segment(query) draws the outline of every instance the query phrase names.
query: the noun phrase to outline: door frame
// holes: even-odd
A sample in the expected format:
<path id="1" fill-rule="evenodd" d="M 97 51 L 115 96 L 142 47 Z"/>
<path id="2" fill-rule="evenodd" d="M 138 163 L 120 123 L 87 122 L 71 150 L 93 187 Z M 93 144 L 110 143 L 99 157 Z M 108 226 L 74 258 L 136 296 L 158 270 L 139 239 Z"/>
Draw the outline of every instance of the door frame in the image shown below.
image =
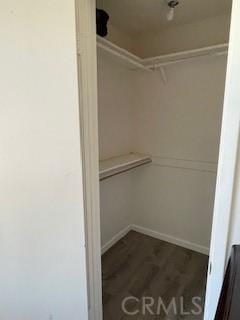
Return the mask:
<path id="1" fill-rule="evenodd" d="M 97 91 L 97 66 L 95 13 L 96 7 L 96 0 L 76 0 L 79 79 L 80 111 L 81 137 L 83 160 L 84 186 L 85 197 L 86 243 L 88 277 L 89 305 L 89 320 L 102 320 L 102 294 L 101 261 L 100 218 L 98 147 L 98 122 Z M 217 177 L 212 233 L 211 239 L 210 254 L 204 320 L 213 320 L 224 276 L 228 251 L 232 202 L 234 191 L 235 171 L 239 139 L 240 108 L 234 102 L 232 86 L 232 71 L 236 67 L 238 50 L 237 46 L 239 35 L 237 31 L 240 18 L 240 0 L 233 0 L 233 9 L 227 71 L 224 105 Z"/>
<path id="2" fill-rule="evenodd" d="M 85 220 L 86 257 L 88 285 L 88 320 L 102 320 L 102 288 L 101 265 L 101 248 L 100 225 L 99 174 L 98 128 L 98 113 L 97 90 L 97 63 L 96 40 L 96 4 L 95 0 L 76 0 L 76 15 L 78 67 L 79 89 L 79 107 L 81 135 L 81 147 L 83 163 L 83 172 Z"/>
<path id="3" fill-rule="evenodd" d="M 221 137 L 220 142 L 219 157 L 217 177 L 214 210 L 210 251 L 209 265 L 207 283 L 205 310 L 204 320 L 210 320 L 214 319 L 218 301 L 225 273 L 226 266 L 231 245 L 230 239 L 231 229 L 235 227 L 232 223 L 231 219 L 232 215 L 233 203 L 237 190 L 234 190 L 236 178 L 236 168 L 238 159 L 239 141 L 240 107 L 240 100 L 239 85 L 240 79 L 237 73 L 240 74 L 240 60 L 239 62 L 240 50 L 239 40 L 240 34 L 240 0 L 233 0 L 232 9 L 230 33 L 228 57 L 223 111 Z"/>

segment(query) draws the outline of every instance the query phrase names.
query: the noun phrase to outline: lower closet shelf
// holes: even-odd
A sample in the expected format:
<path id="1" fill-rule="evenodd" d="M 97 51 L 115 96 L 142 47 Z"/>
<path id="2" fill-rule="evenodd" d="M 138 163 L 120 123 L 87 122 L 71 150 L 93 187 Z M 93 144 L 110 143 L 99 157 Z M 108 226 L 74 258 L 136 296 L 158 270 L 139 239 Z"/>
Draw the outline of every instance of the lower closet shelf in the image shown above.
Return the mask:
<path id="1" fill-rule="evenodd" d="M 102 180 L 121 173 L 132 169 L 145 164 L 149 163 L 153 162 L 152 161 L 151 157 L 147 155 L 134 153 L 129 154 L 111 158 L 106 160 L 100 161 L 100 166 L 99 179 Z"/>

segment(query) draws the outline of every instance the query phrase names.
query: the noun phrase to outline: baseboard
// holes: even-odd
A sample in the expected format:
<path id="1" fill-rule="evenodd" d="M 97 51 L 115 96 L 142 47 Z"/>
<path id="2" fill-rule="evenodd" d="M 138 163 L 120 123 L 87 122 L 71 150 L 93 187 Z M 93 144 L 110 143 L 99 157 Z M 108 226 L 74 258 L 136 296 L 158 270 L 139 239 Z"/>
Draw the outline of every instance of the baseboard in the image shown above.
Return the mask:
<path id="1" fill-rule="evenodd" d="M 109 240 L 103 247 L 102 245 L 101 252 L 103 254 L 107 251 L 122 238 L 131 230 L 131 225 L 129 225 L 123 229 Z"/>
<path id="2" fill-rule="evenodd" d="M 137 225 L 130 225 L 123 229 L 113 237 L 103 246 L 101 250 L 102 254 L 103 254 L 107 251 L 130 231 L 132 230 L 158 239 L 164 241 L 183 247 L 203 254 L 208 255 L 209 255 L 209 248 L 204 246 L 199 245 L 185 240 L 181 239 L 149 229 L 149 228 L 142 227 Z"/>
<path id="3" fill-rule="evenodd" d="M 155 231 L 152 230 L 147 228 L 135 225 L 131 225 L 131 230 L 153 237 L 158 239 L 164 241 L 183 247 L 200 253 L 207 255 L 209 255 L 209 248 L 207 247 L 196 244 L 182 239 L 176 238 L 172 236 Z"/>

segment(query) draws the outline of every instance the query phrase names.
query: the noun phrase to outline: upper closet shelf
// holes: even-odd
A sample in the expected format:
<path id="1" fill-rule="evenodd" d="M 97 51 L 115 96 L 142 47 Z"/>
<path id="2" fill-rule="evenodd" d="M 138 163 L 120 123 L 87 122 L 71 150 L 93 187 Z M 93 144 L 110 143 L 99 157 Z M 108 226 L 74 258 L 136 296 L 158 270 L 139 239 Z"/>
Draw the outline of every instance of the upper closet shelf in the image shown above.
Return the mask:
<path id="1" fill-rule="evenodd" d="M 206 47 L 190 50 L 175 53 L 149 58 L 144 59 L 142 60 L 143 64 L 149 68 L 153 69 L 159 67 L 163 67 L 168 65 L 186 61 L 186 60 L 190 60 L 195 58 L 207 56 L 217 56 L 224 55 L 228 53 L 228 44 L 219 44 L 221 45 L 217 45 Z"/>
<path id="2" fill-rule="evenodd" d="M 148 67 L 143 65 L 142 59 L 126 50 L 121 48 L 118 46 L 105 39 L 98 36 L 97 37 L 97 45 L 98 49 L 116 58 L 122 62 L 125 65 L 134 70 L 138 69 L 143 70 L 149 72 L 151 71 Z"/>
<path id="3" fill-rule="evenodd" d="M 151 157 L 147 155 L 139 154 L 135 153 L 131 153 L 129 154 L 111 158 L 106 160 L 100 161 L 100 167 L 99 176 L 100 180 L 102 180 L 115 175 L 119 174 L 123 172 L 128 171 L 139 166 L 152 162 Z"/>
<path id="4" fill-rule="evenodd" d="M 126 65 L 132 69 L 139 69 L 144 70 L 149 72 L 154 70 L 158 68 L 162 68 L 168 65 L 186 61 L 190 59 L 207 56 L 217 56 L 227 54 L 228 50 L 228 44 L 223 44 L 206 47 L 201 48 L 197 49 L 184 51 L 175 53 L 148 58 L 143 59 L 114 44 L 107 40 L 97 36 L 97 47 L 101 50 L 122 61 Z"/>

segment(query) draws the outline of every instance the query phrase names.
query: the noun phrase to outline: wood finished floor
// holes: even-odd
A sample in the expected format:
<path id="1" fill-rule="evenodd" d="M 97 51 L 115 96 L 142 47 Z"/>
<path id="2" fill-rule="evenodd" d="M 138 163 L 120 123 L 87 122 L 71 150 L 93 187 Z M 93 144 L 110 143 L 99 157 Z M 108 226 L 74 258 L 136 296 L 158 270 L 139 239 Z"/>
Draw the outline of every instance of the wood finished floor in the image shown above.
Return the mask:
<path id="1" fill-rule="evenodd" d="M 203 308 L 204 302 L 208 257 L 184 248 L 177 246 L 131 231 L 115 245 L 103 255 L 102 260 L 103 294 L 103 298 L 104 320 L 146 319 L 183 320 L 198 320 L 203 319 L 203 314 L 199 315 L 189 314 L 181 314 L 181 308 L 185 313 L 198 310 L 192 303 L 192 297 L 200 297 Z M 123 312 L 121 305 L 124 298 L 129 296 L 133 296 L 139 299 L 139 302 L 131 301 L 126 305 L 127 309 L 132 312 L 142 308 L 142 297 L 153 297 L 155 302 L 151 309 L 155 313 L 146 312 L 144 316 L 141 312 L 135 315 L 128 315 Z M 173 306 L 170 310 L 167 316 L 162 307 L 160 314 L 157 308 L 159 296 L 167 307 L 174 296 L 177 308 L 177 315 Z"/>

